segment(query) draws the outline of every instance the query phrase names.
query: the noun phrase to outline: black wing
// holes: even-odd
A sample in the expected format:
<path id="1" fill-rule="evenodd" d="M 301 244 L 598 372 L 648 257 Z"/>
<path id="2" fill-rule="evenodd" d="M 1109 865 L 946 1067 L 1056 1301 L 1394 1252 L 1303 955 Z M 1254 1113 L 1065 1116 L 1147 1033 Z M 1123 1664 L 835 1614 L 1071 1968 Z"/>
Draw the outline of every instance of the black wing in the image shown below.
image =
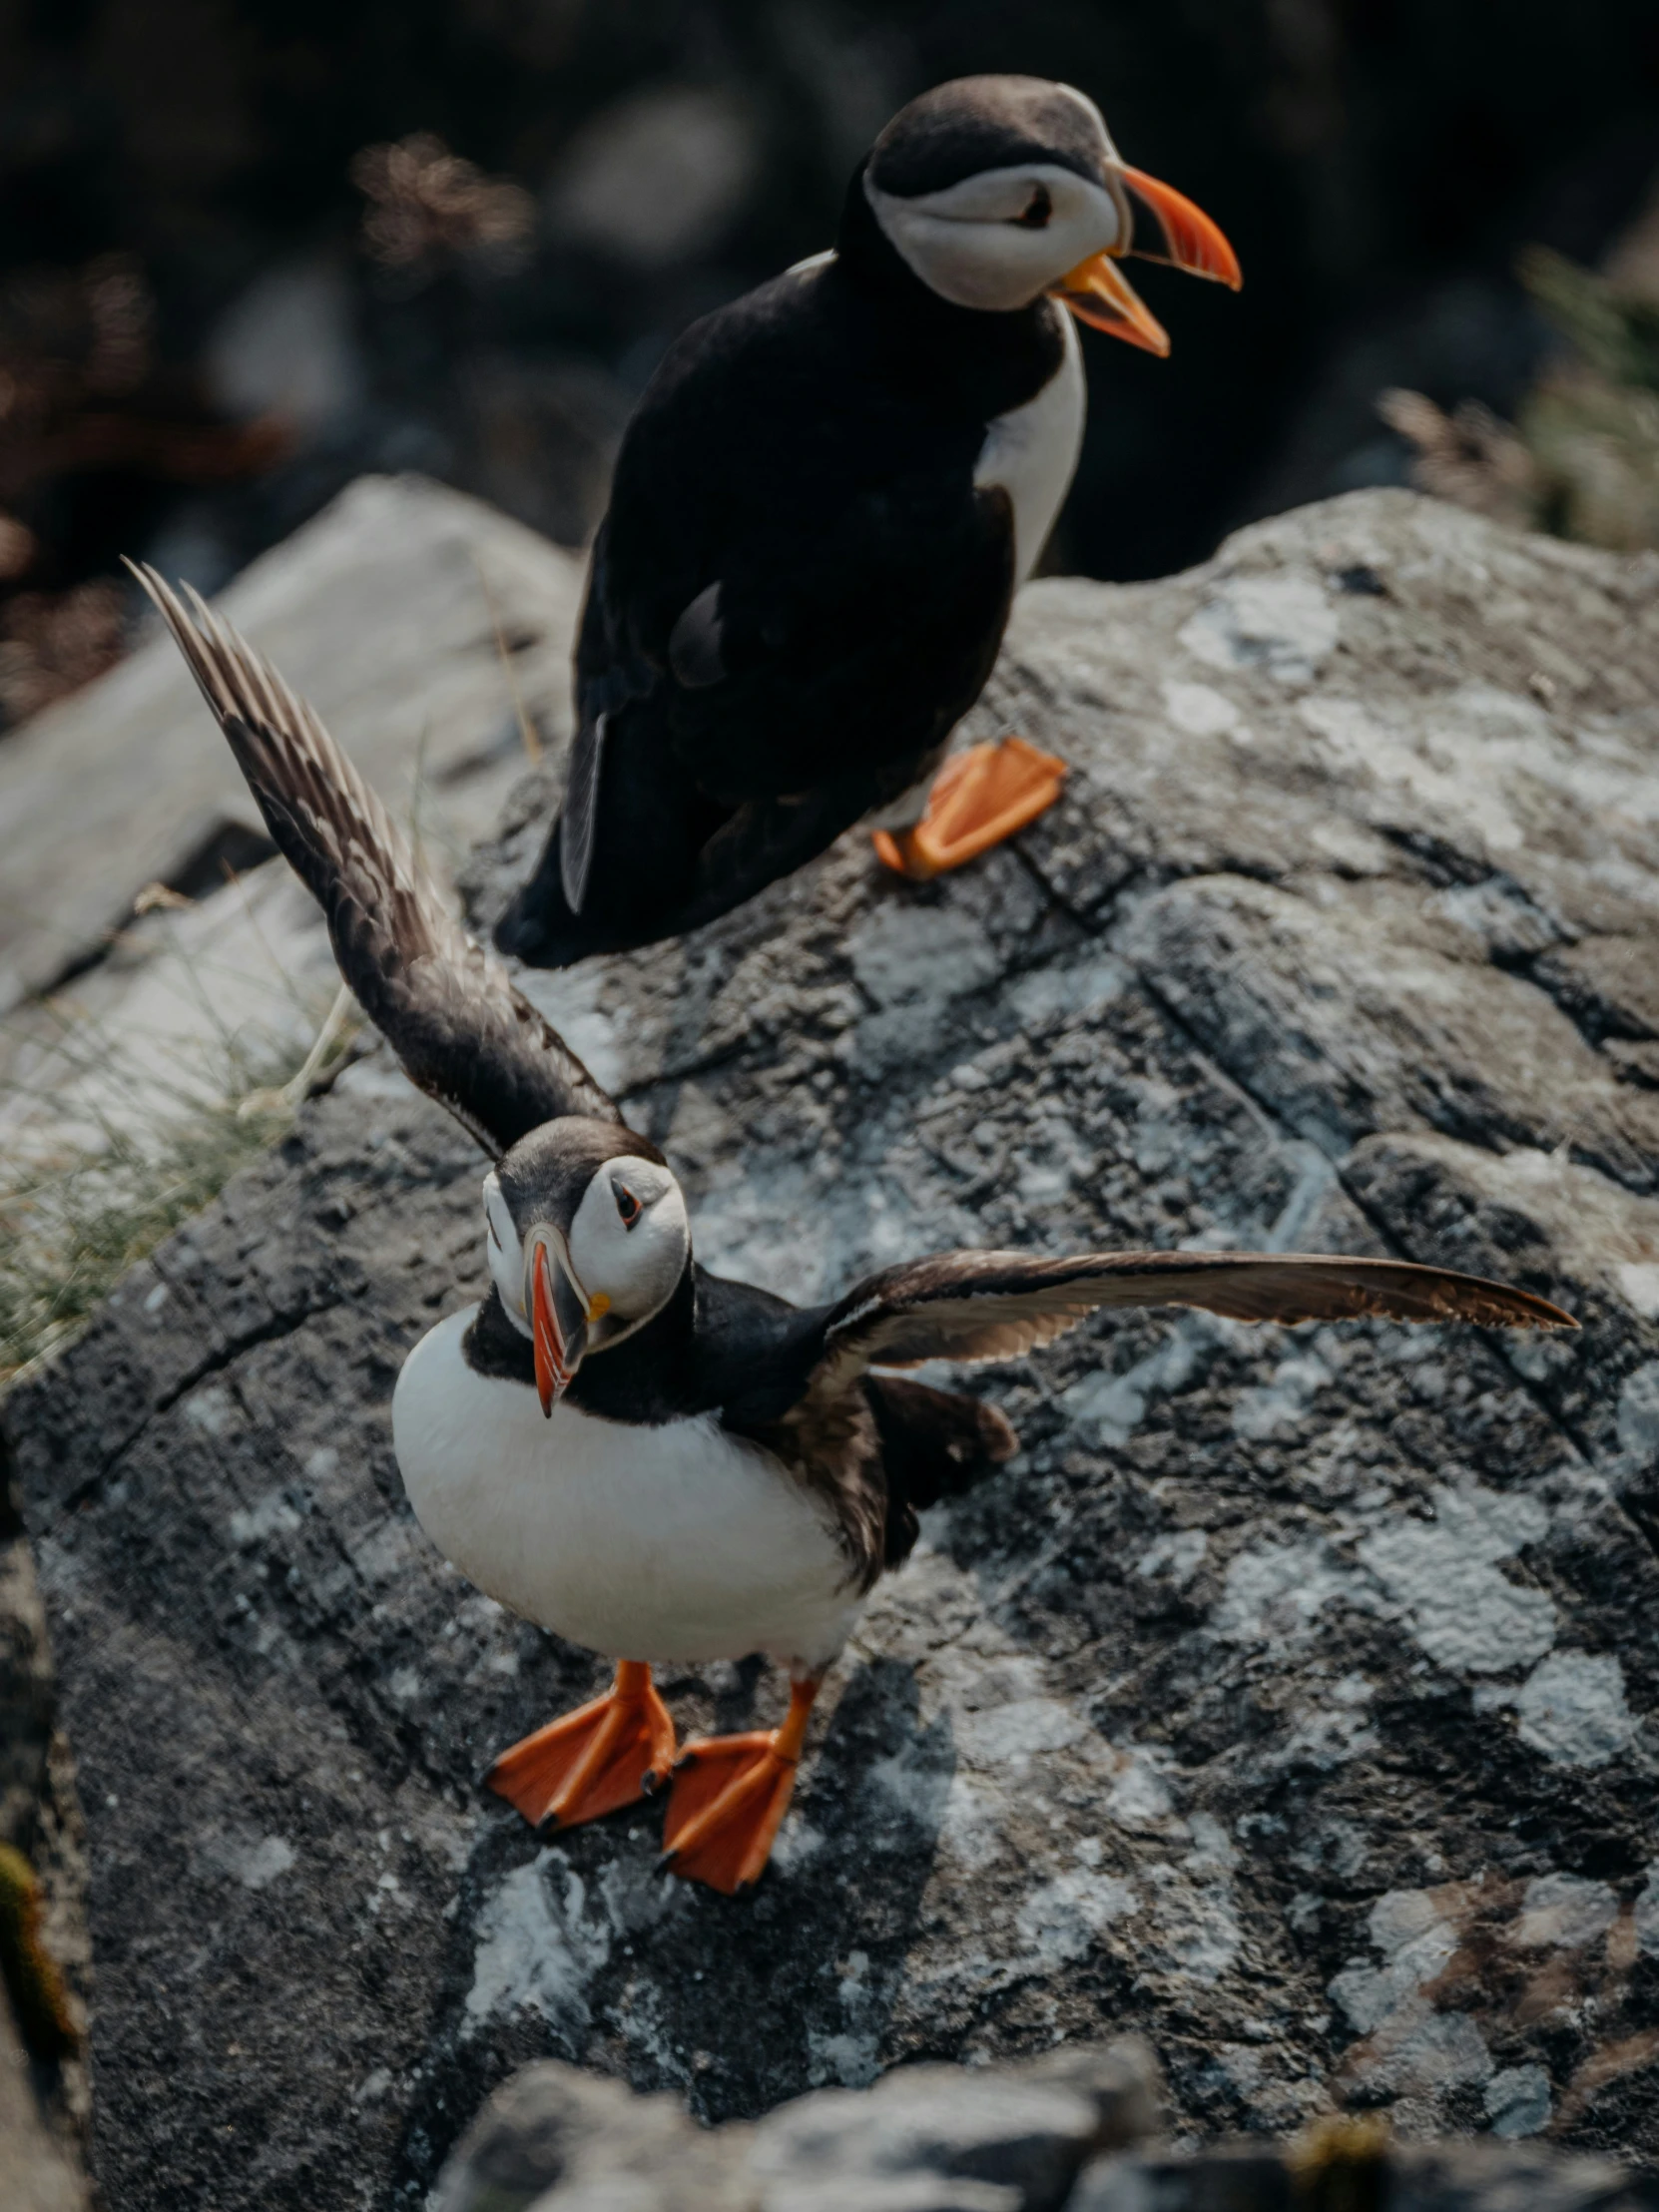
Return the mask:
<path id="1" fill-rule="evenodd" d="M 1572 1317 L 1539 1296 L 1452 1271 L 1394 1261 L 1287 1254 L 1183 1252 L 1092 1254 L 1056 1260 L 1011 1253 L 956 1252 L 895 1266 L 863 1280 L 824 1318 L 822 1348 L 809 1384 L 810 1395 L 833 1398 L 872 1367 L 902 1367 L 939 1359 L 967 1362 L 1016 1358 L 1056 1338 L 1099 1309 L 1185 1306 L 1246 1322 L 1296 1323 L 1373 1317 L 1418 1323 L 1462 1321 L 1490 1328 L 1577 1329 Z"/>
<path id="2" fill-rule="evenodd" d="M 681 931 L 724 912 L 826 848 L 843 830 L 917 781 L 984 686 L 1000 643 L 1014 586 L 1014 535 L 1007 495 L 972 483 L 985 419 L 918 374 L 899 392 L 848 287 L 797 276 L 777 281 L 689 331 L 667 358 L 624 436 L 608 514 L 595 543 L 576 661 L 577 733 L 562 818 L 536 870 L 499 926 L 498 942 L 544 965 Z"/>
<path id="3" fill-rule="evenodd" d="M 618 640 L 595 646 L 603 618 L 586 623 L 577 680 L 580 718 L 560 817 L 537 868 L 500 923 L 496 941 L 533 964 L 552 965 L 681 933 L 725 913 L 816 856 L 870 811 L 896 798 L 925 773 L 987 679 L 1000 641 L 1012 588 L 1012 536 L 1001 493 L 978 496 L 971 527 L 940 534 L 936 556 L 907 570 L 851 549 L 835 590 L 820 564 L 779 552 L 720 590 L 731 623 L 699 632 L 694 687 L 671 667 L 654 671 L 620 644 L 631 617 L 626 601 L 612 608 Z M 693 652 L 678 624 L 670 645 L 673 664 L 692 669 Z"/>
<path id="4" fill-rule="evenodd" d="M 1015 587 L 1012 511 L 1002 492 L 973 489 L 969 454 L 945 450 L 879 484 L 834 498 L 823 491 L 821 527 L 805 531 L 795 514 L 736 538 L 721 550 L 716 579 L 680 612 L 669 635 L 669 727 L 674 750 L 710 794 L 730 806 L 798 794 L 846 769 L 875 770 L 938 746 L 978 695 L 994 664 Z M 609 568 L 613 593 L 629 590 L 621 543 Z M 620 628 L 628 626 L 638 604 L 621 597 L 612 612 Z"/>
<path id="5" fill-rule="evenodd" d="M 923 532 L 908 540 L 918 557 L 910 573 L 852 551 L 835 587 L 818 562 L 780 548 L 721 586 L 719 606 L 733 610 L 716 635 L 705 604 L 694 650 L 677 623 L 664 667 L 628 649 L 636 610 L 596 557 L 577 668 L 579 721 L 560 815 L 537 866 L 498 924 L 497 943 L 532 964 L 553 966 L 678 934 L 722 915 L 816 856 L 870 811 L 896 798 L 926 773 L 990 674 L 1012 591 L 1012 534 L 1002 493 L 976 495 L 971 525 L 940 533 L 932 559 L 921 559 Z"/>
<path id="6" fill-rule="evenodd" d="M 340 973 L 416 1084 L 448 1109 L 495 1156 L 545 1121 L 567 1114 L 619 1120 L 615 1105 L 545 1019 L 513 985 L 501 962 L 465 934 L 380 801 L 335 744 L 314 713 L 229 625 L 191 591 L 191 613 L 154 570 L 128 563 L 165 619 L 237 759 L 276 842 L 323 908 Z"/>
<path id="7" fill-rule="evenodd" d="M 558 846 L 561 881 L 565 900 L 574 915 L 582 912 L 594 851 L 608 715 L 603 710 L 581 725 L 573 742 L 559 822 Z"/>

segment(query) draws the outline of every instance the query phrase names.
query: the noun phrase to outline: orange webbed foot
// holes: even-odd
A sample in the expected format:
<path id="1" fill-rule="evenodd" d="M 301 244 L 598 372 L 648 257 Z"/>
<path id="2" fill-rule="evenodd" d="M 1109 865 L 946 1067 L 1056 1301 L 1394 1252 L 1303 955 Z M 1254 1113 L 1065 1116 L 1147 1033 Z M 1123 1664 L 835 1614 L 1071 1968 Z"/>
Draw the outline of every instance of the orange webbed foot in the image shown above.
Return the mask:
<path id="1" fill-rule="evenodd" d="M 540 1729 L 502 1753 L 484 1778 L 487 1787 L 510 1802 L 533 1827 L 549 1821 L 561 1828 L 595 1819 L 635 1801 L 664 1784 L 675 1767 L 676 1735 L 673 1720 L 652 1682 L 649 1665 L 622 1661 L 611 1691 Z"/>
<path id="2" fill-rule="evenodd" d="M 675 1774 L 665 1825 L 664 1863 L 673 1874 L 703 1883 L 728 1896 L 759 1881 L 793 1794 L 800 1753 L 818 1682 L 793 1683 L 790 1713 L 782 1728 L 688 1743 Z"/>
<path id="3" fill-rule="evenodd" d="M 896 832 L 875 831 L 873 840 L 877 856 L 888 866 L 919 881 L 960 865 L 1027 827 L 1057 799 L 1065 776 L 1065 764 L 1015 736 L 994 744 L 982 744 L 947 760 L 933 783 L 923 817 L 914 828 Z"/>

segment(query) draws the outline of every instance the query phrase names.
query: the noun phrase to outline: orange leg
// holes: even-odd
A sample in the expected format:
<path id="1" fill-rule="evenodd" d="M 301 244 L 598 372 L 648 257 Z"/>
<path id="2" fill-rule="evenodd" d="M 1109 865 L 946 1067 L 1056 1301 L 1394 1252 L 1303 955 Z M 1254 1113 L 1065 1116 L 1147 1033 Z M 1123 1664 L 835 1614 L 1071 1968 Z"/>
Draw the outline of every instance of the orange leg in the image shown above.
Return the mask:
<path id="1" fill-rule="evenodd" d="M 598 1818 L 659 1788 L 675 1767 L 676 1735 L 673 1720 L 652 1682 L 649 1664 L 621 1661 L 611 1691 L 542 1728 L 502 1753 L 484 1778 L 487 1786 L 514 1806 L 534 1827 L 548 1821 L 561 1828 Z"/>
<path id="2" fill-rule="evenodd" d="M 763 1871 L 791 1798 L 808 1722 L 821 1682 L 817 1678 L 793 1681 L 789 1714 L 780 1728 L 688 1743 L 675 1774 L 665 1825 L 665 1864 L 672 1873 L 699 1881 L 729 1896 L 756 1882 Z"/>
<path id="3" fill-rule="evenodd" d="M 921 881 L 967 861 L 1027 826 L 1056 800 L 1065 776 L 1065 764 L 1014 736 L 996 745 L 983 744 L 948 760 L 935 778 L 922 819 L 914 828 L 896 832 L 876 831 L 872 837 L 877 855 L 887 866 Z"/>

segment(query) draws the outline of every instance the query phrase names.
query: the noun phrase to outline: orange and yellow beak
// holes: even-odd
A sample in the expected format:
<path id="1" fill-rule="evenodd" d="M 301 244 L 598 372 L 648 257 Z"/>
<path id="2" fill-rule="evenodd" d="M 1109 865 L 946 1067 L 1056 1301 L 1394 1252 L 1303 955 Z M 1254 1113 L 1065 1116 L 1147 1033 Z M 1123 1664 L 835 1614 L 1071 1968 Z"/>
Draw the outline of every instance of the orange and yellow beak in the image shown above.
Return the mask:
<path id="1" fill-rule="evenodd" d="M 588 1301 L 560 1252 L 554 1251 L 543 1237 L 538 1237 L 529 1256 L 529 1301 L 537 1392 L 544 1415 L 550 1417 L 558 1400 L 567 1390 L 588 1348 L 589 1328 L 609 1310 L 609 1299 L 602 1293 Z"/>
<path id="2" fill-rule="evenodd" d="M 1239 290 L 1243 279 L 1236 254 L 1218 226 L 1184 195 L 1139 171 L 1124 166 L 1118 173 L 1122 183 L 1155 220 L 1164 251 L 1137 249 L 1125 241 L 1077 266 L 1052 291 L 1081 320 L 1163 358 L 1171 351 L 1168 333 L 1142 301 L 1118 265 L 1127 256 L 1159 262 Z"/>

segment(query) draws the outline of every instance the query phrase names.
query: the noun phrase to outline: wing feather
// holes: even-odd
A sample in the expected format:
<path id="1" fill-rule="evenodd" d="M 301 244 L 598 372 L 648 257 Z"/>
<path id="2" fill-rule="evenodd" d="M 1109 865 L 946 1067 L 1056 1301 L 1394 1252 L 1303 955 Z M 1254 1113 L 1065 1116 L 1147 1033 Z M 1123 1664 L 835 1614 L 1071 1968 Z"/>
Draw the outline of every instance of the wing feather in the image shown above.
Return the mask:
<path id="1" fill-rule="evenodd" d="M 573 914 L 580 914 L 584 905 L 598 827 L 603 759 L 609 716 L 602 712 L 582 724 L 573 747 L 559 822 L 559 852 L 563 893 Z"/>
<path id="2" fill-rule="evenodd" d="M 314 712 L 225 620 L 187 587 L 189 609 L 154 570 L 129 563 L 164 619 L 225 735 L 277 845 L 323 908 L 340 973 L 414 1080 L 496 1156 L 544 1121 L 571 1114 L 618 1120 L 613 1102 L 546 1020 L 514 986 L 503 964 L 465 933 L 379 799 L 335 744 Z"/>
<path id="3" fill-rule="evenodd" d="M 1572 1317 L 1537 1295 L 1448 1270 L 1396 1261 L 1289 1254 L 1128 1252 L 1054 1260 L 1013 1253 L 955 1252 L 888 1268 L 855 1287 L 829 1316 L 810 1387 L 814 1395 L 835 1396 L 871 1366 L 901 1367 L 936 1359 L 969 1362 L 1017 1358 L 1073 1328 L 1093 1312 L 1108 1308 L 1193 1307 L 1240 1321 L 1284 1324 L 1372 1317 L 1422 1323 L 1464 1321 L 1488 1328 L 1577 1329 Z"/>

